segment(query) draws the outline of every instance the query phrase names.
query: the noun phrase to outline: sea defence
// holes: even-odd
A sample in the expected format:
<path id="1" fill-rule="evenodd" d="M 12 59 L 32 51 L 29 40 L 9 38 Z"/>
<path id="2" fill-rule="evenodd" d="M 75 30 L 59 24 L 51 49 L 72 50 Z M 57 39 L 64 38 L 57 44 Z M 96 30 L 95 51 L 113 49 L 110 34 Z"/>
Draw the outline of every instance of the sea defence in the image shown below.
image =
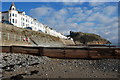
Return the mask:
<path id="1" fill-rule="evenodd" d="M 32 55 L 39 56 L 45 56 L 53 58 L 61 58 L 70 59 L 68 58 L 73 59 L 120 59 L 120 48 L 114 48 L 116 47 L 111 48 L 105 47 L 107 48 L 97 48 L 81 47 L 42 47 L 38 46 L 40 47 L 36 46 L 37 47 L 33 46 L 1 46 L 3 54 L 4 53 L 19 53 Z"/>
<path id="2" fill-rule="evenodd" d="M 74 42 L 72 40 L 68 40 L 62 39 L 58 37 L 52 36 L 51 35 L 40 32 L 27 29 L 17 27 L 12 25 L 0 23 L 0 29 L 1 27 L 0 36 L 1 34 L 0 38 L 1 42 L 0 45 L 3 46 L 19 45 L 24 46 L 36 46 L 51 47 L 57 47 L 55 46 L 59 47 L 62 47 L 68 45 L 74 45 Z"/>

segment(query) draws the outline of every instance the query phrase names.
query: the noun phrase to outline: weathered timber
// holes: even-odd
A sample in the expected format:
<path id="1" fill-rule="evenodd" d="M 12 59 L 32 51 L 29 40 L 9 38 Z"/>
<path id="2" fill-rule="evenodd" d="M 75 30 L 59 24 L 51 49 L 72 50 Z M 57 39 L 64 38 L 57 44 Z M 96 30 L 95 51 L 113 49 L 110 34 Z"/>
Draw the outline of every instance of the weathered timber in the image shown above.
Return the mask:
<path id="1" fill-rule="evenodd" d="M 40 56 L 46 56 L 54 58 L 75 58 L 90 59 L 98 59 L 109 58 L 120 59 L 120 48 L 86 48 L 82 47 L 84 48 L 72 47 L 44 47 L 28 46 L 1 46 L 3 54 L 4 53 L 20 53 L 33 55 Z"/>
<path id="2" fill-rule="evenodd" d="M 2 46 L 2 52 L 3 52 L 7 53 L 5 52 L 10 53 L 21 53 L 25 54 L 38 55 L 42 55 L 43 53 L 43 49 L 42 48 L 44 47 L 38 47 L 24 46 Z"/>
<path id="3" fill-rule="evenodd" d="M 63 49 L 56 48 L 58 49 L 54 48 L 56 49 L 52 48 L 44 48 L 43 52 L 45 53 L 43 55 L 45 56 L 57 58 L 59 57 L 60 58 L 64 58 L 64 54 L 65 54 Z"/>

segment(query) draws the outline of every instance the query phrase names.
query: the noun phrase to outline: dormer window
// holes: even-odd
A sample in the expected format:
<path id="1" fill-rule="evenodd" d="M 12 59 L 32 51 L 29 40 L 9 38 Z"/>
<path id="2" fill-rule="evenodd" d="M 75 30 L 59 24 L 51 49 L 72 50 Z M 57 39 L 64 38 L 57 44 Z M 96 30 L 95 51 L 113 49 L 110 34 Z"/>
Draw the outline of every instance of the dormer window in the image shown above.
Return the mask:
<path id="1" fill-rule="evenodd" d="M 25 15 L 25 12 L 22 12 L 22 15 Z"/>
<path id="2" fill-rule="evenodd" d="M 15 10 L 13 7 L 12 10 Z"/>

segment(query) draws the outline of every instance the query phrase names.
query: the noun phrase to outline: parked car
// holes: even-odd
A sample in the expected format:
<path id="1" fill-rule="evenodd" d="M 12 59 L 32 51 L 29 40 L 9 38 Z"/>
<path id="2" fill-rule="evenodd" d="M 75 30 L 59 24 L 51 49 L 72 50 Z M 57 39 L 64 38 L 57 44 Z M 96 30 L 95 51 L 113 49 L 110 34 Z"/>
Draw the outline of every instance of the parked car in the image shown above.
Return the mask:
<path id="1" fill-rule="evenodd" d="M 28 29 L 32 30 L 32 27 L 25 27 L 25 29 Z"/>
<path id="2" fill-rule="evenodd" d="M 4 20 L 2 20 L 2 23 L 13 25 L 13 24 L 8 21 Z"/>

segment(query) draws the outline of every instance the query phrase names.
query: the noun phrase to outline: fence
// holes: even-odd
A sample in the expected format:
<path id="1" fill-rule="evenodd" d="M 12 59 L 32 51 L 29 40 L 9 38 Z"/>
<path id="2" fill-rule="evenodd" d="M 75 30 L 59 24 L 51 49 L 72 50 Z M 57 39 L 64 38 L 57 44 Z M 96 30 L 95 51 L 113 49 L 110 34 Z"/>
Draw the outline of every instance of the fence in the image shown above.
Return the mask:
<path id="1" fill-rule="evenodd" d="M 29 37 L 24 36 L 15 34 L 9 33 L 0 32 L 0 40 L 6 40 L 19 41 L 30 42 L 30 41 Z"/>

